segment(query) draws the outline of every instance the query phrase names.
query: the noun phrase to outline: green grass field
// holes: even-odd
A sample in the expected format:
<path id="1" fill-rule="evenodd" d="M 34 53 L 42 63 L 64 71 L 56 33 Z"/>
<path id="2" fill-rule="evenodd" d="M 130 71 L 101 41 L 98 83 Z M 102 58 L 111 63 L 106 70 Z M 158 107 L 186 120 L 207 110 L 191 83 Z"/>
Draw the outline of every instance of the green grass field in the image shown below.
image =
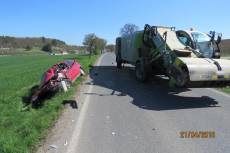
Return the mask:
<path id="1" fill-rule="evenodd" d="M 88 56 L 66 55 L 68 56 L 56 56 L 41 55 L 37 56 L 10 56 L 0 57 L 0 125 L 0 153 L 27 153 L 32 152 L 40 141 L 46 134 L 47 130 L 54 122 L 57 118 L 61 111 L 62 105 L 63 100 L 71 100 L 76 90 L 76 86 L 81 80 L 80 78 L 76 81 L 71 89 L 66 93 L 60 92 L 51 99 L 45 101 L 44 106 L 39 109 L 31 109 L 28 111 L 22 111 L 24 105 L 23 102 L 23 97 L 27 96 L 30 90 L 34 85 L 38 85 L 41 77 L 42 73 L 55 63 L 62 60 L 72 58 L 76 58 L 78 62 L 80 62 L 83 67 L 87 72 L 89 68 L 88 66 L 96 60 L 97 56 L 92 56 L 90 60 Z"/>
<path id="2" fill-rule="evenodd" d="M 30 50 L 28 52 L 26 49 L 22 48 L 13 49 L 5 50 L 0 49 L 0 55 L 33 55 L 31 56 L 38 55 L 45 55 L 49 54 L 43 51 L 39 48 L 37 47 L 35 47 Z"/>

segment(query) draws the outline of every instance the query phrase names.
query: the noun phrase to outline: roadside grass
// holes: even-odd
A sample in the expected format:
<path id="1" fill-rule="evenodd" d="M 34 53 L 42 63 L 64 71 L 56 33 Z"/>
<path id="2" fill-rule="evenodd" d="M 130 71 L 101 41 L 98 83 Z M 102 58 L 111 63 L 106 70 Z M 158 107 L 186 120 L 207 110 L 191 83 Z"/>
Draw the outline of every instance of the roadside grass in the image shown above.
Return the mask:
<path id="1" fill-rule="evenodd" d="M 31 109 L 28 111 L 22 111 L 23 105 L 23 97 L 28 95 L 30 90 L 34 85 L 38 85 L 42 73 L 55 63 L 62 60 L 66 59 L 75 58 L 82 66 L 87 73 L 89 69 L 89 65 L 95 62 L 98 56 L 93 56 L 90 58 L 87 56 L 72 55 L 60 56 L 50 56 L 40 55 L 38 56 L 6 56 L 0 58 L 0 127 L 0 153 L 28 153 L 32 152 L 36 149 L 36 145 L 44 138 L 49 128 L 54 122 L 58 117 L 63 107 L 62 101 L 69 100 L 73 99 L 74 94 L 76 90 L 77 85 L 81 82 L 82 78 L 78 78 L 77 80 L 70 89 L 67 93 L 60 92 L 50 99 L 46 100 L 43 107 L 39 109 Z"/>
<path id="2" fill-rule="evenodd" d="M 230 94 L 230 88 L 228 87 L 224 88 L 219 88 L 217 89 L 228 94 Z"/>

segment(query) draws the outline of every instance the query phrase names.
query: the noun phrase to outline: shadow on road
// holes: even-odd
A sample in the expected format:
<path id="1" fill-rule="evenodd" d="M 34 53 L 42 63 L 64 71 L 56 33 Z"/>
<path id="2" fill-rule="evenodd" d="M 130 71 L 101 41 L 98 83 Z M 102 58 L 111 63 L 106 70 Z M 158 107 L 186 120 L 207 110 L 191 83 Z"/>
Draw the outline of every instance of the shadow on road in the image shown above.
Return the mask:
<path id="1" fill-rule="evenodd" d="M 70 106 L 72 107 L 70 108 L 77 109 L 78 109 L 77 101 L 75 100 L 64 100 L 62 103 L 64 106 L 68 104 Z"/>
<path id="2" fill-rule="evenodd" d="M 168 86 L 167 80 L 162 79 L 158 78 L 155 78 L 144 84 L 136 81 L 134 72 L 131 67 L 125 67 L 122 69 L 118 69 L 114 66 L 97 66 L 92 68 L 90 72 L 90 76 L 93 81 L 87 83 L 89 84 L 96 85 L 107 88 L 112 90 L 112 92 L 108 94 L 98 93 L 85 93 L 90 95 L 107 96 L 125 96 L 127 95 L 133 98 L 132 104 L 144 109 L 155 110 L 159 111 L 162 110 L 188 109 L 197 108 L 213 107 L 217 107 L 218 102 L 214 99 L 210 97 L 206 96 L 196 97 L 190 97 L 185 93 L 190 91 L 191 90 L 186 88 L 184 89 L 170 89 Z M 177 95 L 184 92 L 186 96 Z"/>

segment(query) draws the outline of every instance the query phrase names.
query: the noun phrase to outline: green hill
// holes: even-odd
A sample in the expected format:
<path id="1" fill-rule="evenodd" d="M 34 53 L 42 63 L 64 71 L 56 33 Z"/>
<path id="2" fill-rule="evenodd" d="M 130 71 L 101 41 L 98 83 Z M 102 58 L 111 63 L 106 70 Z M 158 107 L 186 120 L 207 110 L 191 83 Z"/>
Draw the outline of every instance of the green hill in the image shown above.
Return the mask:
<path id="1" fill-rule="evenodd" d="M 62 47 L 60 46 L 65 46 L 66 44 L 65 42 L 57 39 L 54 39 L 42 37 L 24 37 L 26 38 L 20 37 L 22 38 L 18 37 L 2 36 L 0 36 L 0 48 L 25 48 L 29 46 L 34 47 L 41 47 L 46 44 L 48 43 L 54 45 L 52 46 L 57 46 Z"/>
<path id="2" fill-rule="evenodd" d="M 43 49 L 45 45 L 49 44 L 50 47 L 51 45 L 51 50 L 48 52 L 59 53 L 65 51 L 63 52 L 75 53 L 84 50 L 85 48 L 81 46 L 77 46 L 67 45 L 64 41 L 56 39 L 41 37 L 18 37 L 4 36 L 0 36 L 0 55 L 17 55 L 21 54 L 25 55 L 32 54 L 42 54 L 46 53 L 41 49 Z"/>

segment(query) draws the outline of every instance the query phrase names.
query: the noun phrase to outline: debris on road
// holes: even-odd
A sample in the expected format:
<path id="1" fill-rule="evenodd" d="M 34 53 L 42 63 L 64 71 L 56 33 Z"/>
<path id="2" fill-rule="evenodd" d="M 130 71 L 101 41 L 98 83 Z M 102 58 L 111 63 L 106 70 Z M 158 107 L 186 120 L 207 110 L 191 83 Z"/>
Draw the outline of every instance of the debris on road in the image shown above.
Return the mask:
<path id="1" fill-rule="evenodd" d="M 67 146 L 68 144 L 67 139 L 64 144 L 64 146 Z"/>
<path id="2" fill-rule="evenodd" d="M 112 132 L 112 135 L 115 136 L 117 134 L 114 132 Z"/>
<path id="3" fill-rule="evenodd" d="M 53 144 L 48 147 L 51 149 L 57 149 L 58 147 L 59 146 Z"/>

